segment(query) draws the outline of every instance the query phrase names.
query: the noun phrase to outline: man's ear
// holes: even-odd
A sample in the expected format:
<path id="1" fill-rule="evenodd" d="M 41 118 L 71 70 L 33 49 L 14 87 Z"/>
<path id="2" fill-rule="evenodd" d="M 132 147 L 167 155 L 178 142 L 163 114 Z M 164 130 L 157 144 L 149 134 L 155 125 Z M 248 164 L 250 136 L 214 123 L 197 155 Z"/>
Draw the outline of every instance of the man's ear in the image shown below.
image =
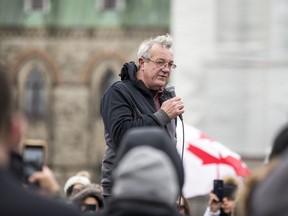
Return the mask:
<path id="1" fill-rule="evenodd" d="M 19 153 L 21 153 L 22 149 L 21 142 L 25 132 L 27 124 L 25 119 L 19 115 L 16 115 L 12 118 L 9 130 L 7 134 L 6 139 L 5 141 L 8 146 L 9 149 L 15 151 Z"/>
<path id="2" fill-rule="evenodd" d="M 144 62 L 145 62 L 145 61 L 142 57 L 138 59 L 139 69 L 140 70 L 142 70 Z"/>

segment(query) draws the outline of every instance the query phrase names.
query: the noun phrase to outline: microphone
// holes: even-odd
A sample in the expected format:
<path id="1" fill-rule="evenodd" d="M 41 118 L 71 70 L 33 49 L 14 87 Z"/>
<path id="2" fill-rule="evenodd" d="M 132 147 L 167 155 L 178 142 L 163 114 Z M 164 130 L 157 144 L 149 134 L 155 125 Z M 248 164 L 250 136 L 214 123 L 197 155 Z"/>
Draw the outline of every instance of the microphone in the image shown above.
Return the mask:
<path id="1" fill-rule="evenodd" d="M 170 83 L 168 83 L 165 88 L 168 93 L 169 91 L 169 93 L 172 98 L 176 96 L 175 89 L 175 87 Z M 181 115 L 180 113 L 179 117 L 182 122 L 183 120 L 182 113 Z"/>

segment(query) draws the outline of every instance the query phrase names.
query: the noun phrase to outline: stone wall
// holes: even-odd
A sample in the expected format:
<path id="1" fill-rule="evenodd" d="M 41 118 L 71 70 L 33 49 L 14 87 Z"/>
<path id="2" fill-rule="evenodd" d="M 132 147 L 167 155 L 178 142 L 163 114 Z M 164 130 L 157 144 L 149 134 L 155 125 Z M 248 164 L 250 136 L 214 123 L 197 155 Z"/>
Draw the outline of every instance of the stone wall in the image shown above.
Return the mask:
<path id="1" fill-rule="evenodd" d="M 154 36 L 167 33 L 167 29 L 152 30 L 148 29 L 129 30 L 117 29 L 97 29 L 93 30 L 77 29 L 62 30 L 58 29 L 49 30 L 45 29 L 0 29 L 0 64 L 7 66 L 11 77 L 14 82 L 14 89 L 16 97 L 15 105 L 22 109 L 24 96 L 22 91 L 25 85 L 25 77 L 33 65 L 43 69 L 45 73 L 49 93 L 47 97 L 48 103 L 48 116 L 42 121 L 34 122 L 30 120 L 26 138 L 40 138 L 48 141 L 48 165 L 54 170 L 57 177 L 62 185 L 67 178 L 79 171 L 84 169 L 90 171 L 95 181 L 100 181 L 100 166 L 105 146 L 102 120 L 99 114 L 100 85 L 107 69 L 112 69 L 115 75 L 115 79 L 118 79 L 118 74 L 122 66 L 126 61 L 137 60 L 136 53 L 141 40 Z"/>

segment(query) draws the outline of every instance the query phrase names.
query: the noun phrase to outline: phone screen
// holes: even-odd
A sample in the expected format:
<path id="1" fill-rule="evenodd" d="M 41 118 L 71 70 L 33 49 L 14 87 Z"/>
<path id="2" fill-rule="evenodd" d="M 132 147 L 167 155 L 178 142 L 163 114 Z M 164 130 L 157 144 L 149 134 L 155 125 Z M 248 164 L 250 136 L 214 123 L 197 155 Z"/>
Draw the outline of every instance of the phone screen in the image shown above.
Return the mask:
<path id="1" fill-rule="evenodd" d="M 213 192 L 218 198 L 220 202 L 223 200 L 223 180 L 217 179 L 215 179 L 213 183 L 214 183 Z"/>
<path id="2" fill-rule="evenodd" d="M 43 162 L 44 164 L 44 159 L 45 155 L 44 154 L 44 150 L 43 146 L 28 146 L 28 145 L 24 147 L 23 154 L 24 169 L 24 173 L 25 177 L 28 177 L 34 173 L 34 172 L 42 170 Z"/>

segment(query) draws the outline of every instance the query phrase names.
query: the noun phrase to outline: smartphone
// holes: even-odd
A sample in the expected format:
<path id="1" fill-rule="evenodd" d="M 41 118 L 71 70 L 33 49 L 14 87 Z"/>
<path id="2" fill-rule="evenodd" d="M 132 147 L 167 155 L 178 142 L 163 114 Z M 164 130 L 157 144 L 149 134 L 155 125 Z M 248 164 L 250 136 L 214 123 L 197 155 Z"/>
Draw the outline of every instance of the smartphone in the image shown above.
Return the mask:
<path id="1" fill-rule="evenodd" d="M 23 152 L 22 156 L 24 165 L 24 169 L 23 171 L 24 175 L 24 179 L 28 179 L 33 173 L 37 171 L 41 171 L 43 166 L 45 162 L 45 146 L 44 142 L 40 141 L 32 140 L 27 140 L 24 144 L 23 148 Z"/>
<path id="2" fill-rule="evenodd" d="M 218 198 L 221 203 L 223 199 L 223 180 L 219 179 L 215 179 L 213 182 L 213 192 Z"/>

